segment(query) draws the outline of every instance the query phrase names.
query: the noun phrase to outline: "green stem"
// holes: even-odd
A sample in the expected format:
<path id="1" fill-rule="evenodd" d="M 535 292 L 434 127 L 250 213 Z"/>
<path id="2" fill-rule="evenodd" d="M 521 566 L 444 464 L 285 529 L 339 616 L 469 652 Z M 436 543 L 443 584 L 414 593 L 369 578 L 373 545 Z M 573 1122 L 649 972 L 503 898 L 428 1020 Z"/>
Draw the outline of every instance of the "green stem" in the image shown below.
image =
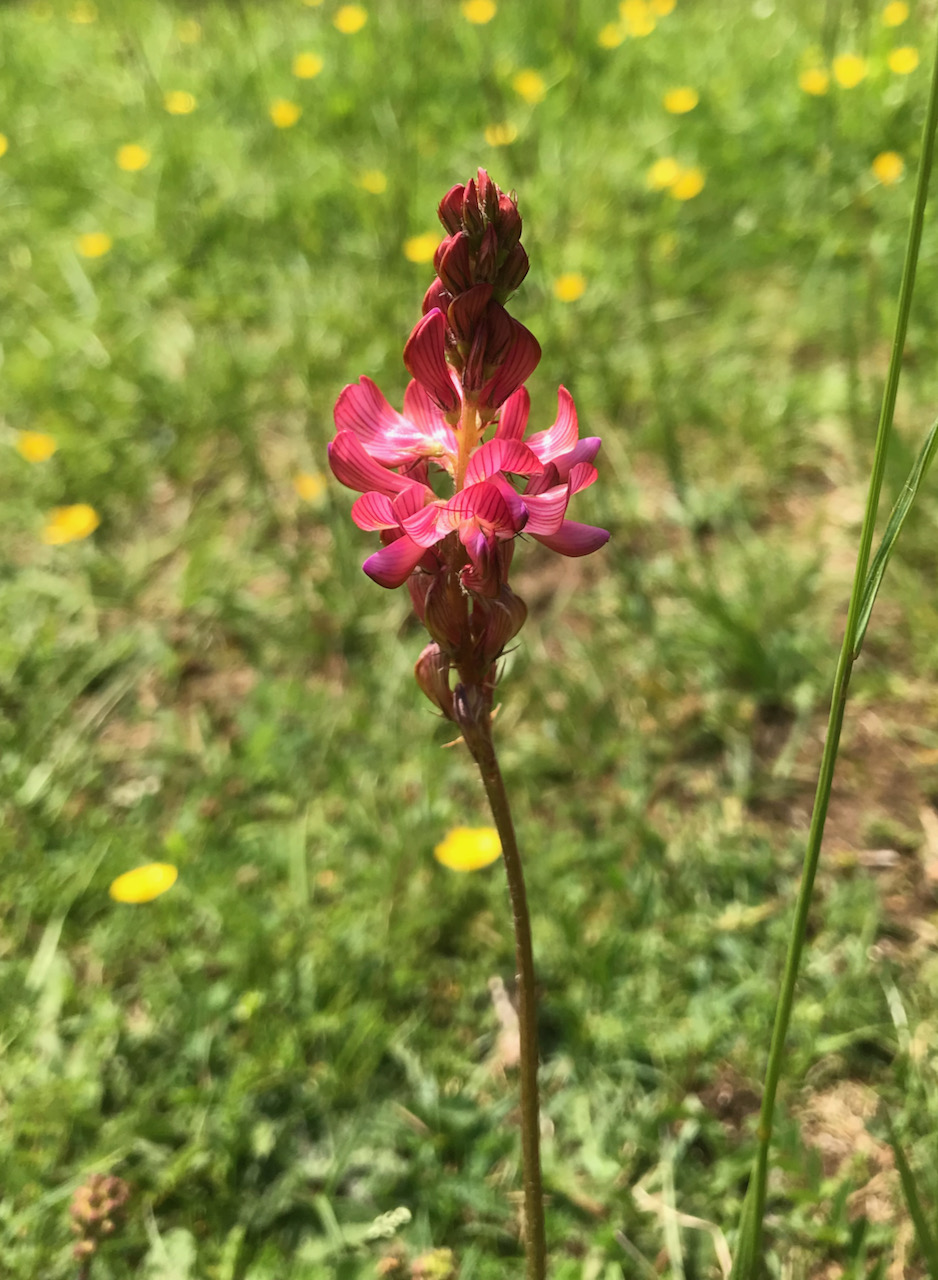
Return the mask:
<path id="1" fill-rule="evenodd" d="M 874 457 L 843 642 L 836 670 L 829 719 L 793 925 L 774 1024 L 758 1128 L 759 1144 L 744 1208 L 737 1254 L 739 1269 L 734 1265 L 733 1275 L 754 1280 L 759 1270 L 769 1153 L 776 1095 L 781 1073 L 797 975 L 805 939 L 813 887 L 818 864 L 854 658 L 855 641 L 893 419 L 919 253 L 938 113 L 938 50 L 936 46 L 926 118 L 922 133 L 921 155 L 898 302 L 898 313 L 876 438 Z"/>
<path id="2" fill-rule="evenodd" d="M 545 1280 L 547 1263 L 543 1195 L 540 1160 L 540 1132 L 538 1086 L 538 1049 L 535 978 L 530 923 L 522 865 L 506 790 L 495 752 L 488 706 L 484 705 L 471 722 L 462 721 L 463 736 L 478 766 L 501 843 L 512 909 L 515 935 L 520 1046 L 520 1087 L 524 1201 L 524 1232 L 527 1280 Z"/>

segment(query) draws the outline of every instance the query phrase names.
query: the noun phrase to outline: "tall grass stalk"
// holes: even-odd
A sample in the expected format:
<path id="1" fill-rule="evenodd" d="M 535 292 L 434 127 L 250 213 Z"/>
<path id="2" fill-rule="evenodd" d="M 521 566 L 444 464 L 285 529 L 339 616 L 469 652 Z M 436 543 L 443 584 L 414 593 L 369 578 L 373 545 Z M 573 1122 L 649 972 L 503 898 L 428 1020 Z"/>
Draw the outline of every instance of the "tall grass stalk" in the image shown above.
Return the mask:
<path id="1" fill-rule="evenodd" d="M 832 786 L 849 685 L 857 650 L 856 639 L 864 596 L 873 537 L 894 413 L 922 234 L 938 113 L 938 50 L 936 46 L 925 122 L 923 127 L 920 159 L 899 295 L 897 317 L 875 444 L 875 450 L 844 636 L 835 675 L 830 712 L 795 913 L 773 1029 L 758 1128 L 758 1148 L 743 1208 L 731 1280 L 755 1280 L 760 1268 L 769 1153 L 777 1089 L 781 1074 L 787 1035 Z"/>

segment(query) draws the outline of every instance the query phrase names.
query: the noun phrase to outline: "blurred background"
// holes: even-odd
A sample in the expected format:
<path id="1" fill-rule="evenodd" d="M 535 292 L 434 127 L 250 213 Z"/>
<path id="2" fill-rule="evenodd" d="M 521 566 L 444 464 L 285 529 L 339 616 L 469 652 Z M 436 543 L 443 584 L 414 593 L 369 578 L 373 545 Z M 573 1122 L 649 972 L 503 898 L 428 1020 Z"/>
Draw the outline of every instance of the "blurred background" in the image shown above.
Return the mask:
<path id="1" fill-rule="evenodd" d="M 579 499 L 575 517 L 613 530 L 607 549 L 576 562 L 519 544 L 512 581 L 531 613 L 502 679 L 498 739 L 526 862 L 541 990 L 546 1178 L 554 1277 L 716 1276 L 738 1212 L 849 584 L 894 316 L 934 39 L 935 4 L 852 0 L 445 0 L 183 4 L 39 0 L 0 7 L 0 1118 L 0 1271 L 9 1276 L 255 1280 L 386 1275 L 490 1280 L 520 1273 L 518 1151 L 510 1038 L 513 942 L 501 867 L 457 874 L 432 856 L 450 828 L 489 824 L 474 768 L 412 682 L 423 639 L 405 592 L 382 591 L 359 570 L 377 542 L 354 527 L 324 458 L 337 393 L 364 373 L 399 407 L 407 378 L 400 355 L 432 276 L 439 197 L 482 167 L 518 199 L 532 271 L 511 305 L 545 353 L 530 382 L 533 430 L 551 424 L 561 381 L 575 394 L 582 433 L 603 435 L 599 483 Z M 768 1236 L 773 1276 L 919 1276 L 879 1105 L 885 1099 L 934 1205 L 938 1027 L 938 606 L 934 595 L 935 498 L 926 484 L 890 566 L 854 683 L 781 1104 Z M 938 234 L 928 217 L 884 501 L 895 499 L 938 405 Z M 115 876 L 152 861 L 179 868 L 171 893 L 133 906 L 108 898 Z M 110 1233 L 72 1200 L 98 1174 L 123 1180 Z"/>

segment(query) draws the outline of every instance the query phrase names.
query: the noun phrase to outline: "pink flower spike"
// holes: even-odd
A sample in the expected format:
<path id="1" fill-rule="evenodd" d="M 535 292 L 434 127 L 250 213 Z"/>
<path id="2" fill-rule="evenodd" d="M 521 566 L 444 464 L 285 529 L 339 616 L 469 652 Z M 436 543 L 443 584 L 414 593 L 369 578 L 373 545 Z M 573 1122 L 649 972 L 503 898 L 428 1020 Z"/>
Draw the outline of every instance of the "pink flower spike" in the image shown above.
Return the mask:
<path id="1" fill-rule="evenodd" d="M 521 386 L 507 398 L 502 407 L 494 438 L 501 439 L 522 439 L 526 429 L 530 408 L 530 396 L 525 386 Z"/>
<path id="2" fill-rule="evenodd" d="M 410 487 L 415 482 L 381 465 L 369 455 L 355 433 L 350 430 L 340 430 L 328 447 L 328 458 L 332 470 L 338 480 L 351 489 L 366 493 L 374 491 L 392 496 Z"/>
<path id="3" fill-rule="evenodd" d="M 516 474 L 532 475 L 543 470 L 543 465 L 537 456 L 520 440 L 493 438 L 476 449 L 472 455 L 466 473 L 466 484 L 471 485 L 488 479 L 500 471 Z"/>
<path id="4" fill-rule="evenodd" d="M 536 539 L 552 550 L 569 557 L 578 557 L 590 554 L 597 550 L 608 542 L 610 535 L 609 531 L 596 527 L 565 520 L 556 534 L 548 536 L 533 534 Z"/>
<path id="5" fill-rule="evenodd" d="M 405 535 L 396 539 L 368 558 L 362 565 L 364 573 L 380 585 L 390 589 L 403 585 L 425 554 L 425 548 L 415 542 L 409 536 Z"/>
<path id="6" fill-rule="evenodd" d="M 424 386 L 431 398 L 446 415 L 457 414 L 461 403 L 445 357 L 445 341 L 446 321 L 442 312 L 434 307 L 414 328 L 405 346 L 403 356 L 405 365 L 413 377 Z"/>
<path id="7" fill-rule="evenodd" d="M 544 463 L 549 462 L 572 451 L 578 443 L 578 421 L 573 399 L 567 389 L 561 385 L 558 390 L 558 410 L 556 420 L 551 427 L 528 438 L 525 443 Z"/>

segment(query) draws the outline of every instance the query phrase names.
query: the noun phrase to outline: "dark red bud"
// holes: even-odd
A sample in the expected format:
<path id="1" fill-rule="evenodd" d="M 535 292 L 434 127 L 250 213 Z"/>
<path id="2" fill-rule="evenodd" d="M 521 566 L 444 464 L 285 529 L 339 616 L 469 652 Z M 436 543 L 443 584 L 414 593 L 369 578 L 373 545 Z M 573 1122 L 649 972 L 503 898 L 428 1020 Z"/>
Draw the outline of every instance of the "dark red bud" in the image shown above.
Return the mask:
<path id="1" fill-rule="evenodd" d="M 458 237 L 459 232 L 445 237 L 441 240 L 434 253 L 433 262 L 434 270 L 438 272 L 440 264 L 444 255 L 450 246 Z"/>
<path id="2" fill-rule="evenodd" d="M 425 294 L 422 305 L 422 314 L 426 315 L 430 311 L 436 308 L 446 313 L 452 300 L 452 296 L 447 292 L 443 283 L 439 279 L 435 279 Z"/>
<path id="3" fill-rule="evenodd" d="M 470 343 L 483 316 L 492 293 L 492 285 L 482 282 L 454 298 L 447 311 L 448 323 L 457 341 L 466 344 Z"/>
<path id="4" fill-rule="evenodd" d="M 459 184 L 450 189 L 442 199 L 438 208 L 438 215 L 443 225 L 450 234 L 454 234 L 462 229 L 462 209 L 465 189 L 463 185 Z"/>
<path id="5" fill-rule="evenodd" d="M 487 221 L 492 222 L 497 215 L 499 202 L 499 191 L 497 186 L 489 177 L 485 169 L 479 168 L 477 179 L 477 194 L 480 207 Z"/>
<path id="6" fill-rule="evenodd" d="M 463 198 L 462 219 L 464 229 L 470 236 L 475 237 L 481 234 L 484 228 L 483 219 L 479 204 L 475 181 L 471 180 L 466 185 Z"/>
<path id="7" fill-rule="evenodd" d="M 439 277 L 451 294 L 456 295 L 470 288 L 474 282 L 469 242 L 465 233 L 461 233 L 457 236 L 451 237 L 436 267 Z"/>
<path id="8" fill-rule="evenodd" d="M 503 585 L 497 599 L 490 602 L 477 600 L 474 607 L 473 622 L 476 623 L 476 610 L 485 622 L 477 635 L 477 652 L 481 660 L 487 664 L 496 660 L 510 642 L 520 631 L 527 617 L 527 605 L 507 585 Z"/>
<path id="9" fill-rule="evenodd" d="M 485 229 L 477 255 L 475 276 L 478 281 L 494 282 L 498 271 L 497 257 L 498 253 L 498 239 L 495 227 L 490 224 Z"/>
<path id="10" fill-rule="evenodd" d="M 502 251 L 511 249 L 520 239 L 522 228 L 522 220 L 518 212 L 516 200 L 507 195 L 500 193 L 498 203 L 498 210 L 494 220 L 499 239 L 499 244 Z"/>
<path id="11" fill-rule="evenodd" d="M 496 290 L 500 299 L 505 300 L 524 281 L 529 269 L 529 261 L 525 250 L 519 243 L 514 246 L 500 268 L 495 279 Z"/>

